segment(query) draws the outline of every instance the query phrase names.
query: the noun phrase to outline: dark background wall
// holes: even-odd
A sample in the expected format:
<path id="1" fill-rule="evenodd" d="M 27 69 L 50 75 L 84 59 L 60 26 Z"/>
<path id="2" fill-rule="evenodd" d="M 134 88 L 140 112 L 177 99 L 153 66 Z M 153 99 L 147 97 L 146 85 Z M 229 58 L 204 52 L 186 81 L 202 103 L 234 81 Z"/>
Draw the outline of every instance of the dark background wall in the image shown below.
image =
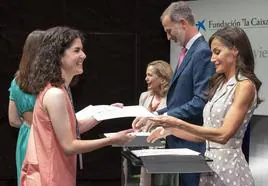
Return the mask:
<path id="1" fill-rule="evenodd" d="M 151 60 L 161 59 L 169 61 L 169 45 L 159 19 L 162 12 L 172 1 L 138 0 L 109 0 L 87 1 L 53 0 L 40 1 L 32 0 L 18 1 L 20 0 L 1 0 L 0 5 L 0 61 L 1 65 L 0 72 L 1 97 L 0 102 L 1 107 L 0 142 L 0 185 L 3 185 L 1 181 L 16 179 L 15 166 L 15 149 L 18 130 L 9 126 L 7 113 L 9 96 L 8 89 L 11 81 L 18 66 L 24 41 L 29 33 L 35 29 L 45 29 L 59 25 L 64 25 L 76 28 L 84 32 L 86 36 L 85 50 L 87 57 L 84 63 L 84 73 L 80 78 L 79 83 L 73 88 L 73 92 L 76 112 L 89 104 L 110 104 L 114 102 L 121 102 L 127 105 L 137 104 L 138 100 L 139 94 L 146 89 L 144 81 L 146 66 Z M 84 170 L 78 172 L 78 179 L 120 179 L 120 148 L 115 148 L 107 147 L 84 155 Z M 91 139 L 98 138 L 98 135 L 105 132 L 109 132 L 130 127 L 132 118 L 118 119 L 106 121 L 102 123 L 89 132 L 83 135 L 83 139 Z"/>
<path id="2" fill-rule="evenodd" d="M 151 60 L 161 59 L 169 61 L 170 52 L 169 45 L 159 19 L 162 12 L 171 2 L 171 0 L 162 1 L 148 0 L 108 0 L 88 1 L 52 0 L 41 1 L 35 0 L 0 0 L 0 62 L 1 66 L 0 71 L 0 82 L 1 88 L 0 103 L 0 185 L 15 185 L 16 174 L 15 163 L 15 149 L 18 130 L 9 126 L 7 113 L 9 97 L 8 89 L 11 81 L 18 66 L 24 41 L 29 33 L 35 29 L 45 29 L 59 25 L 64 25 L 76 28 L 84 32 L 86 37 L 85 50 L 87 57 L 84 63 L 84 73 L 81 77 L 77 85 L 72 88 L 76 111 L 81 109 L 90 104 L 94 105 L 101 104 L 110 104 L 116 102 L 121 102 L 127 105 L 137 104 L 139 95 L 143 91 L 147 89 L 144 81 L 146 66 Z M 120 179 L 121 158 L 120 153 L 120 148 L 107 147 L 83 155 L 84 159 L 84 170 L 78 172 L 78 180 L 113 180 Z M 123 129 L 129 128 L 133 118 L 127 118 L 123 119 L 116 119 L 103 122 L 92 130 L 82 136 L 83 139 L 94 139 L 104 132 L 111 132 Z M 249 130 L 245 138 L 244 151 L 247 158 L 249 153 Z"/>

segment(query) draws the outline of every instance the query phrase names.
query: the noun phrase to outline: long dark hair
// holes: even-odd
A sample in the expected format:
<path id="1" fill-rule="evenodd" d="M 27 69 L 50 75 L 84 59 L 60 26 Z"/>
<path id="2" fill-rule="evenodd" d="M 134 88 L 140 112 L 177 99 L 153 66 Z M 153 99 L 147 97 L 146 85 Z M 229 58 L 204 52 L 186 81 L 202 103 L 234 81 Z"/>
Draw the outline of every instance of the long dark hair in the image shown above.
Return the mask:
<path id="1" fill-rule="evenodd" d="M 16 82 L 22 91 L 27 92 L 25 93 L 30 93 L 29 78 L 30 68 L 38 52 L 38 50 L 41 44 L 45 31 L 37 30 L 35 30 L 28 35 L 26 40 L 25 41 L 23 48 L 22 56 L 20 61 L 19 68 L 15 74 Z"/>
<path id="2" fill-rule="evenodd" d="M 38 54 L 32 66 L 32 73 L 30 74 L 31 80 L 31 84 L 33 93 L 37 94 L 44 89 L 44 88 L 49 82 L 54 86 L 59 87 L 64 84 L 64 79 L 62 78 L 61 67 L 61 58 L 66 50 L 70 47 L 72 43 L 75 39 L 80 38 L 83 43 L 84 37 L 80 31 L 67 27 L 63 27 L 57 26 L 59 27 L 54 27 L 47 30 Z"/>
<path id="3" fill-rule="evenodd" d="M 225 46 L 231 49 L 234 47 L 238 50 L 238 56 L 237 60 L 236 67 L 235 77 L 237 81 L 240 81 L 238 77 L 239 73 L 251 80 L 255 85 L 257 92 L 258 92 L 262 84 L 263 83 L 259 80 L 254 72 L 255 63 L 252 48 L 249 39 L 243 29 L 242 29 L 238 27 L 232 27 L 228 26 L 218 30 L 210 37 L 209 42 L 210 47 L 212 42 L 215 38 L 216 39 L 220 40 Z M 217 89 L 222 83 L 225 79 L 225 75 L 216 73 L 211 79 L 209 85 L 209 100 L 212 98 L 215 93 Z M 261 101 L 258 94 L 257 101 L 258 105 Z"/>

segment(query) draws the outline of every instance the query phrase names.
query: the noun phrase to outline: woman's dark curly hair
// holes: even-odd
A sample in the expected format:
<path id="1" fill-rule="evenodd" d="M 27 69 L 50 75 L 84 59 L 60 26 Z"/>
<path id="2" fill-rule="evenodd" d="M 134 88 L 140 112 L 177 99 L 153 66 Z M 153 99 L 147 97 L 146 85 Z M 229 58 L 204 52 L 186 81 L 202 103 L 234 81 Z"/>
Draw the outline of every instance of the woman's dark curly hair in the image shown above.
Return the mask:
<path id="1" fill-rule="evenodd" d="M 254 57 L 251 45 L 249 39 L 243 29 L 242 29 L 238 27 L 232 27 L 228 26 L 218 30 L 210 37 L 209 42 L 210 48 L 211 46 L 212 40 L 217 39 L 222 42 L 225 46 L 231 49 L 234 47 L 238 50 L 238 54 L 236 66 L 236 70 L 235 77 L 237 81 L 240 81 L 238 77 L 239 73 L 251 80 L 255 85 L 257 92 L 258 92 L 262 84 L 263 83 L 259 80 L 254 72 L 254 68 L 255 64 Z M 209 85 L 209 89 L 208 96 L 209 100 L 212 98 L 215 93 L 217 89 L 222 83 L 222 82 L 226 80 L 224 74 L 222 74 L 216 73 L 211 79 Z M 258 95 L 257 102 L 258 103 L 262 102 L 261 101 Z"/>
<path id="2" fill-rule="evenodd" d="M 59 27 L 54 27 L 47 30 L 45 34 L 38 54 L 31 68 L 30 81 L 32 92 L 35 94 L 37 94 L 44 89 L 44 88 L 49 82 L 54 86 L 59 87 L 64 84 L 65 81 L 62 76 L 61 69 L 61 58 L 66 50 L 71 47 L 71 45 L 75 39 L 80 38 L 83 43 L 84 37 L 80 31 L 67 27 L 63 27 L 57 26 Z"/>
<path id="3" fill-rule="evenodd" d="M 27 93 L 30 93 L 30 89 L 29 78 L 30 68 L 38 52 L 38 50 L 41 44 L 45 31 L 38 30 L 34 30 L 28 35 L 23 47 L 23 50 L 19 66 L 19 68 L 15 75 L 16 81 L 21 90 Z"/>

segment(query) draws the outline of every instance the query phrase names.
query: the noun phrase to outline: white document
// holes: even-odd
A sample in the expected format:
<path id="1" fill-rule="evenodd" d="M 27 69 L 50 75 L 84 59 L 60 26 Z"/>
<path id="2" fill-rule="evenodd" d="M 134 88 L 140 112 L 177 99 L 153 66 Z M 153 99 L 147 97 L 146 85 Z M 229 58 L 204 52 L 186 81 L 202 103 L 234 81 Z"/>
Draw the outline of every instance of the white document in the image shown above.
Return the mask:
<path id="1" fill-rule="evenodd" d="M 141 136 L 148 137 L 150 134 L 150 132 L 133 132 L 129 134 L 132 134 L 130 135 Z"/>
<path id="2" fill-rule="evenodd" d="M 97 112 L 102 112 L 106 110 L 108 110 L 113 106 L 107 105 L 98 105 L 92 106 L 94 105 L 90 105 L 81 110 L 76 113 L 76 118 L 79 120 L 87 119 L 94 116 L 94 114 L 99 113 Z"/>
<path id="3" fill-rule="evenodd" d="M 157 140 L 153 143 L 148 143 L 147 140 L 146 140 L 150 133 L 148 132 L 133 132 L 128 134 L 136 137 L 135 138 L 129 142 L 123 145 L 112 145 L 115 147 L 119 146 L 126 147 L 164 147 L 165 143 L 160 140 Z M 104 133 L 105 138 L 106 137 L 110 137 L 114 135 L 116 133 Z"/>
<path id="4" fill-rule="evenodd" d="M 151 132 L 132 132 L 128 134 L 132 136 L 137 136 L 148 137 L 150 133 Z M 115 134 L 117 134 L 113 132 L 111 133 L 104 133 L 105 138 L 106 137 L 110 137 L 114 135 Z"/>
<path id="5" fill-rule="evenodd" d="M 79 120 L 87 119 L 93 116 L 94 112 L 94 106 L 90 105 L 81 110 L 76 113 L 76 118 Z"/>
<path id="6" fill-rule="evenodd" d="M 109 105 L 101 105 L 93 106 L 91 105 L 87 107 L 76 113 L 76 116 L 78 120 L 83 119 L 90 118 L 88 117 L 93 117 L 97 120 L 99 121 L 117 118 L 128 117 L 154 117 L 155 115 L 148 111 L 145 107 L 137 105 L 133 106 L 125 106 L 122 108 Z"/>
<path id="7" fill-rule="evenodd" d="M 192 150 L 190 149 L 185 148 L 182 148 L 178 149 L 150 149 L 134 150 L 130 151 L 138 157 L 149 156 L 154 156 L 169 155 L 182 156 L 189 155 L 193 156 L 197 156 L 201 153 Z"/>

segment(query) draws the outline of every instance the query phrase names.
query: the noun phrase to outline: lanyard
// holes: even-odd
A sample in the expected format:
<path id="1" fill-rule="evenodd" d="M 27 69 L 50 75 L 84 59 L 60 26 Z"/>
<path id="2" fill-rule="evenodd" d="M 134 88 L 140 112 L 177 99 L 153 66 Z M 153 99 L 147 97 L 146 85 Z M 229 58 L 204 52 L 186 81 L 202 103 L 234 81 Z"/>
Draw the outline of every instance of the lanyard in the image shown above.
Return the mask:
<path id="1" fill-rule="evenodd" d="M 81 138 L 81 137 L 80 133 L 77 119 L 74 113 L 74 116 L 76 124 L 76 135 L 78 140 L 82 139 Z M 74 111 L 74 107 L 73 102 L 71 91 L 69 87 L 64 86 L 64 87 L 67 92 L 70 99 L 73 111 Z M 82 153 L 80 153 L 79 155 L 78 153 L 79 162 L 80 170 L 84 169 L 83 168 L 83 160 Z"/>

